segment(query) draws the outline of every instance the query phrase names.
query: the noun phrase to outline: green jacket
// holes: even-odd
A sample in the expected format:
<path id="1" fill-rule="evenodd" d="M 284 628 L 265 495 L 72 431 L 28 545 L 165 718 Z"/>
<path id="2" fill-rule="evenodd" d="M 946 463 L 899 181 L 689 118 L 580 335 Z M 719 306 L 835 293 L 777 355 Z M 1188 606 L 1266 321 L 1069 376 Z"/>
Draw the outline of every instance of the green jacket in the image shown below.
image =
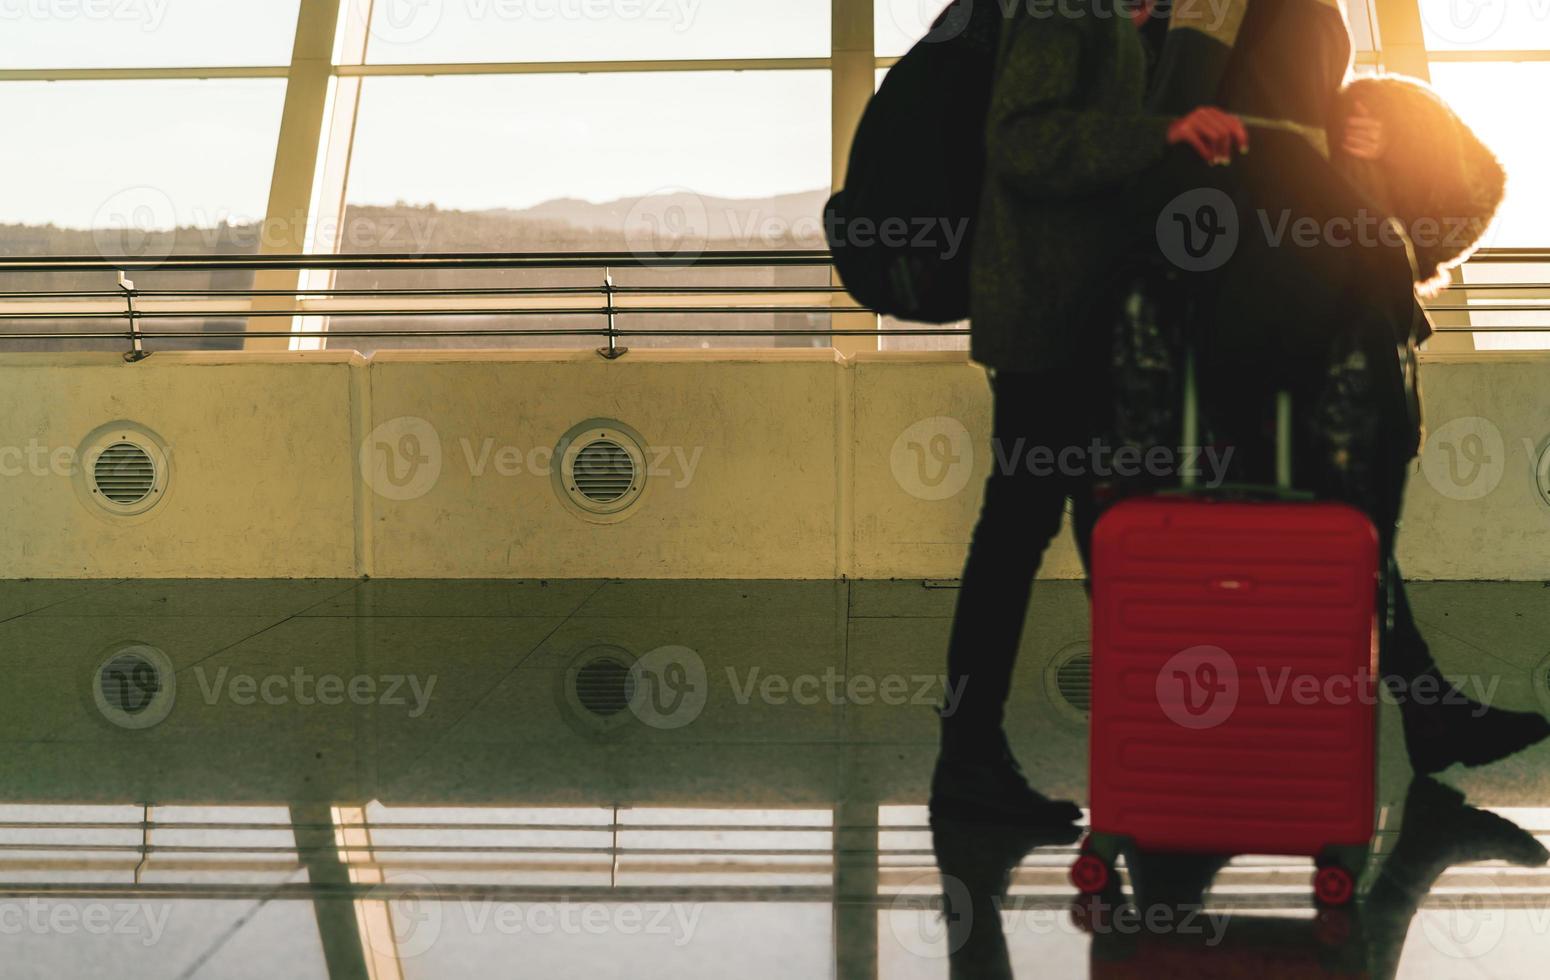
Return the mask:
<path id="1" fill-rule="evenodd" d="M 993 369 L 1009 371 L 1066 370 L 1103 350 L 1092 321 L 1110 287 L 1110 274 L 1133 241 L 1125 233 L 1135 219 L 1126 206 L 1126 184 L 1163 156 L 1170 117 L 1144 113 L 1146 59 L 1137 30 L 1128 19 L 1114 15 L 1112 3 L 1067 3 L 1030 11 L 1023 7 L 1003 30 L 986 131 L 986 180 L 974 238 L 971 286 L 971 349 L 974 359 Z"/>

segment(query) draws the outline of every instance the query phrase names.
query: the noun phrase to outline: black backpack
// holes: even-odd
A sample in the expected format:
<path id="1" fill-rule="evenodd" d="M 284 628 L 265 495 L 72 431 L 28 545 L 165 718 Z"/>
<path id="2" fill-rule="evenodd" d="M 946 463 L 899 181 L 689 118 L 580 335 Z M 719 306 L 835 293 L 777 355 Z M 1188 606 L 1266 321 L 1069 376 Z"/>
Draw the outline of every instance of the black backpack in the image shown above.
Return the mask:
<path id="1" fill-rule="evenodd" d="M 932 30 L 891 68 L 861 117 L 851 150 L 845 186 L 828 200 L 822 218 L 837 271 L 851 297 L 878 313 L 916 322 L 945 323 L 966 319 L 969 311 L 970 248 L 984 174 L 984 133 L 1002 20 L 1000 2 L 956 0 L 933 23 Z"/>

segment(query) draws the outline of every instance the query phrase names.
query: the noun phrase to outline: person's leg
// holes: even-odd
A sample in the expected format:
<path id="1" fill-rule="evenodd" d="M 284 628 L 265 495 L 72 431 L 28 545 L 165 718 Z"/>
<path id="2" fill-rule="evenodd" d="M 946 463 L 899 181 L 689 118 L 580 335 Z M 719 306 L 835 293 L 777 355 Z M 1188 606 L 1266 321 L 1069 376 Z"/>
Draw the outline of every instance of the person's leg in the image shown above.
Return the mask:
<path id="1" fill-rule="evenodd" d="M 1060 527 L 1066 499 L 1073 484 L 1071 476 L 1041 468 L 1044 457 L 1032 453 L 1039 446 L 1058 454 L 1063 447 L 1084 445 L 1086 394 L 1064 376 L 1001 373 L 991 382 L 994 400 L 992 467 L 964 570 L 947 653 L 949 688 L 957 697 L 942 710 L 942 751 L 932 785 L 932 810 L 960 816 L 999 817 L 1033 823 L 1068 822 L 1080 815 L 1073 803 L 1052 804 L 1027 786 L 1007 746 L 1002 726 L 1032 585 L 1044 551 Z"/>
<path id="2" fill-rule="evenodd" d="M 1314 407 L 1314 449 L 1310 457 L 1322 494 L 1351 503 L 1370 515 L 1378 531 L 1385 578 L 1380 614 L 1385 618 L 1380 634 L 1379 668 L 1386 687 L 1399 701 L 1410 761 L 1419 773 L 1435 773 L 1458 762 L 1471 767 L 1507 757 L 1550 736 L 1550 722 L 1538 713 L 1511 711 L 1477 703 L 1444 679 L 1414 618 L 1394 552 L 1414 438 L 1402 380 L 1387 350 L 1369 346 L 1366 350 L 1351 349 L 1334 358 Z"/>

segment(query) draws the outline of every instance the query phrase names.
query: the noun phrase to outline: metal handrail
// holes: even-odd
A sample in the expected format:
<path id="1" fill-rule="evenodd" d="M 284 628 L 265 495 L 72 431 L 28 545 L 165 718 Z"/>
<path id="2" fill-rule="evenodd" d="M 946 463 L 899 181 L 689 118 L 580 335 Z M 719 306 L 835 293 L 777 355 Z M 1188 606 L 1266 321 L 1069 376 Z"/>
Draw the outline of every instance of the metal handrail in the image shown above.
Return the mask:
<path id="1" fill-rule="evenodd" d="M 106 340 L 127 343 L 129 360 L 140 359 L 147 340 L 268 339 L 599 337 L 606 343 L 598 352 L 613 359 L 628 351 L 619 342 L 627 336 L 697 338 L 748 336 L 749 330 L 710 326 L 620 328 L 621 316 L 874 315 L 874 311 L 849 301 L 833 276 L 831 254 L 822 249 L 686 251 L 677 252 L 403 253 L 305 255 L 221 255 L 0 257 L 0 288 L 6 273 L 116 273 L 119 288 L 0 290 L 0 322 L 127 321 L 126 330 L 0 331 L 0 341 Z M 205 272 L 337 272 L 355 270 L 398 272 L 425 270 L 597 270 L 595 285 L 345 288 L 299 284 L 292 288 L 181 287 L 136 288 L 128 273 Z M 312 329 L 145 330 L 156 321 L 312 317 L 375 319 L 391 317 L 520 318 L 537 316 L 598 318 L 598 326 L 489 327 Z M 1550 313 L 1550 282 L 1458 283 L 1447 284 L 1427 306 L 1435 314 Z M 830 268 L 824 284 L 630 285 L 614 281 L 619 270 L 762 269 Z M 899 326 L 760 327 L 758 337 L 963 336 L 963 324 Z M 1550 249 L 1485 249 L 1470 257 L 1473 264 L 1550 264 Z M 1449 323 L 1444 316 L 1437 332 L 1550 332 L 1550 317 L 1543 323 L 1491 325 Z M 386 304 L 349 303 L 377 298 L 398 301 Z M 593 296 L 596 303 L 563 302 Z M 547 306 L 538 301 L 548 298 L 563 305 Z"/>
<path id="2" fill-rule="evenodd" d="M 145 340 L 242 338 L 283 339 L 449 337 L 603 337 L 600 355 L 615 359 L 628 351 L 619 344 L 622 337 L 706 337 L 747 335 L 750 331 L 702 326 L 621 330 L 619 316 L 817 315 L 876 314 L 841 297 L 844 292 L 828 275 L 822 284 L 628 285 L 615 282 L 617 270 L 832 268 L 828 251 L 810 250 L 542 253 L 397 253 L 333 255 L 181 255 L 126 257 L 80 256 L 0 259 L 0 287 L 5 273 L 65 273 L 114 272 L 119 278 L 119 289 L 31 289 L 0 291 L 0 321 L 28 322 L 125 320 L 129 328 L 121 331 L 0 331 L 0 341 L 128 340 L 130 360 L 143 358 Z M 394 272 L 426 270 L 597 270 L 597 285 L 509 286 L 435 288 L 337 288 L 330 285 L 275 289 L 272 282 L 250 288 L 137 288 L 126 273 L 199 272 L 333 272 L 363 270 Z M 145 325 L 166 320 L 276 318 L 297 316 L 378 319 L 389 317 L 597 317 L 598 327 L 275 330 L 144 330 Z M 798 337 L 948 335 L 956 328 L 865 329 L 832 326 L 760 328 L 758 335 Z M 515 305 L 513 301 L 597 297 L 595 305 Z M 346 301 L 389 297 L 400 302 L 368 305 Z"/>

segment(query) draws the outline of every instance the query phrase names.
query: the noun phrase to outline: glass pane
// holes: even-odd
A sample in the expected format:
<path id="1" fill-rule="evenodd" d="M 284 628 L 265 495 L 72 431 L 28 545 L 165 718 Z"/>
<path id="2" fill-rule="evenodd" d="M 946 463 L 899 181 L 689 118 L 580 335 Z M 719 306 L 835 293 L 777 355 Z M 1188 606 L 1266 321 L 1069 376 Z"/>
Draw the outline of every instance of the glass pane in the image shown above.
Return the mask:
<path id="1" fill-rule="evenodd" d="M 1443 293 L 1440 302 L 1450 305 L 1469 305 L 1472 312 L 1433 314 L 1440 323 L 1475 327 L 1474 344 L 1476 350 L 1550 350 L 1550 294 L 1541 289 L 1489 289 L 1471 290 L 1456 288 Z M 1550 283 L 1550 263 L 1516 263 L 1470 262 L 1462 270 L 1464 284 L 1513 285 Z M 1515 307 L 1507 310 L 1492 310 L 1493 306 Z"/>
<path id="2" fill-rule="evenodd" d="M 12 187 L 26 189 L 0 198 L 0 255 L 125 255 L 142 258 L 178 253 L 255 253 L 259 247 L 285 88 L 284 80 L 0 83 L 0 117 L 8 121 L 10 138 L 0 143 L 0 169 Z M 97 304 L 121 309 L 113 274 L 0 274 L 0 292 L 93 290 L 108 294 Z M 134 277 L 139 289 L 248 288 L 251 273 L 146 273 Z M 61 334 L 124 331 L 123 319 L 16 320 L 0 317 L 0 332 Z M 124 341 L 86 339 L 8 342 L 4 349 L 124 349 Z M 146 328 L 183 332 L 240 329 L 241 319 L 159 319 Z M 185 338 L 147 344 L 148 350 L 235 345 L 232 339 Z"/>
<path id="3" fill-rule="evenodd" d="M 1550 48 L 1550 6 L 1539 0 L 1419 0 L 1426 45 L 1431 50 L 1537 50 Z"/>
<path id="4" fill-rule="evenodd" d="M 283 79 L 102 82 L 0 82 L 0 117 L 6 121 L 6 138 L 0 142 L 0 169 L 12 191 L 0 197 L 0 223 L 55 226 L 59 231 L 101 229 L 130 214 L 140 214 L 149 229 L 196 226 L 212 229 L 254 220 L 265 212 L 285 87 Z M 66 249 L 76 253 L 94 250 L 87 241 Z"/>
<path id="5" fill-rule="evenodd" d="M 1356 52 L 1372 52 L 1375 48 L 1374 39 L 1376 34 L 1375 23 L 1375 12 L 1372 5 L 1372 0 L 1348 0 L 1346 11 L 1353 42 L 1353 47 Z"/>
<path id="6" fill-rule="evenodd" d="M 485 211 L 489 219 L 540 222 L 617 234 L 634 198 L 668 189 L 686 190 L 703 201 L 710 220 L 732 222 L 722 209 L 726 199 L 766 199 L 795 193 L 818 194 L 830 181 L 830 91 L 827 71 L 778 71 L 369 78 L 363 86 L 348 196 L 350 204 L 431 204 L 442 210 Z M 752 229 L 727 227 L 727 233 L 752 240 L 780 236 L 762 224 Z M 504 233 L 468 229 L 494 247 L 506 247 Z M 438 220 L 443 240 L 461 216 L 443 214 Z"/>
<path id="7" fill-rule="evenodd" d="M 357 251 L 603 251 L 655 256 L 713 250 L 823 247 L 820 210 L 828 193 L 830 154 L 828 71 L 773 71 L 370 78 L 363 85 L 343 238 L 368 243 Z M 506 316 L 334 318 L 330 329 L 436 330 L 471 329 L 553 331 L 546 336 L 330 338 L 330 347 L 597 347 L 606 319 L 599 313 Z M 738 332 L 739 345 L 828 345 L 825 336 L 774 337 L 771 330 L 825 330 L 828 313 L 752 314 L 620 314 L 616 325 L 623 331 L 715 328 Z M 394 273 L 391 285 L 404 288 L 587 287 L 598 291 L 567 298 L 566 308 L 600 309 L 602 269 L 565 271 Z M 615 269 L 618 287 L 827 286 L 825 269 Z M 724 346 L 730 338 L 633 334 L 629 346 Z M 339 275 L 341 288 L 382 282 L 381 274 L 362 272 Z M 398 229 L 377 243 L 359 229 Z M 650 305 L 681 307 L 681 297 L 665 296 Z"/>
<path id="8" fill-rule="evenodd" d="M 874 0 L 874 49 L 878 57 L 896 57 L 902 55 L 926 34 L 933 22 L 948 5 L 949 0 Z"/>
<path id="9" fill-rule="evenodd" d="M 712 59 L 780 57 L 828 57 L 831 13 L 827 0 L 576 0 L 376 0 L 367 51 L 368 63 L 503 62 Z"/>
<path id="10" fill-rule="evenodd" d="M 1511 93 L 1544 92 L 1550 85 L 1550 63 L 1434 63 L 1431 67 L 1433 85 L 1503 161 L 1509 175 L 1507 194 L 1501 214 L 1482 242 L 1485 247 L 1550 247 L 1550 183 L 1542 178 L 1547 144 L 1541 127 L 1525 124 L 1523 99 L 1509 97 Z"/>
<path id="11" fill-rule="evenodd" d="M 300 0 L 8 0 L 0 5 L 0 67 L 15 68 L 282 66 L 290 64 Z"/>

